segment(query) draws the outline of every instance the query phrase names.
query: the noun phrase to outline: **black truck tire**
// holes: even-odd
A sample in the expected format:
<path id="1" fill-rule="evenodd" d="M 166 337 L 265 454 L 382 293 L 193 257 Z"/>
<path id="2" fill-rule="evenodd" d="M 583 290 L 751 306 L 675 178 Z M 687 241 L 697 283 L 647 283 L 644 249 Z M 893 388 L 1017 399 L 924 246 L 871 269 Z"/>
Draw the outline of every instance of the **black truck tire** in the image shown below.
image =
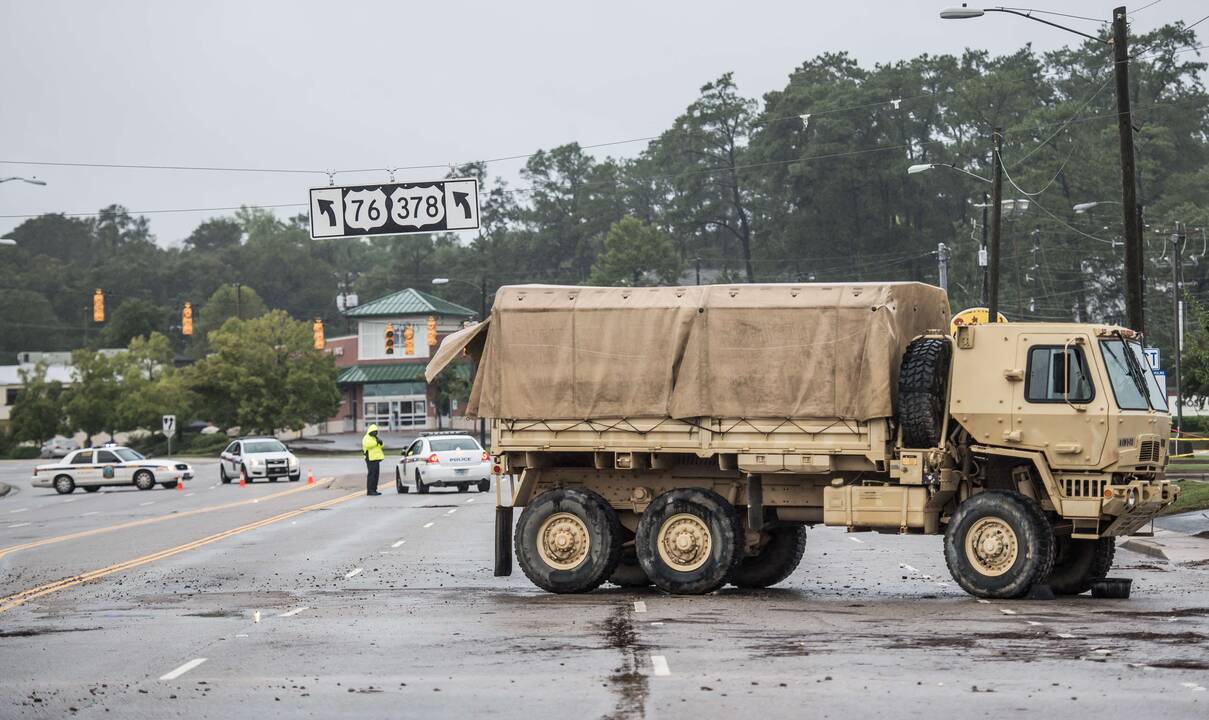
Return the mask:
<path id="1" fill-rule="evenodd" d="M 561 488 L 540 494 L 526 506 L 517 523 L 514 538 L 517 560 L 526 576 L 538 587 L 553 593 L 583 593 L 595 589 L 613 574 L 620 556 L 622 529 L 615 511 L 600 495 L 588 490 L 577 488 Z"/>
<path id="2" fill-rule="evenodd" d="M 733 505 L 711 490 L 700 488 L 682 488 L 669 491 L 657 497 L 643 513 L 638 525 L 635 541 L 639 561 L 645 573 L 659 589 L 672 594 L 704 594 L 716 590 L 726 583 L 742 554 L 743 531 L 738 514 Z"/>
<path id="3" fill-rule="evenodd" d="M 1073 539 L 1067 536 L 1059 536 L 1055 542 L 1055 557 L 1053 569 L 1044 581 L 1056 595 L 1077 595 L 1089 591 L 1095 582 L 1106 577 L 1112 565 L 1115 554 L 1115 538 L 1110 537 L 1095 539 Z"/>
<path id="4" fill-rule="evenodd" d="M 1019 493 L 1007 491 L 984 491 L 968 498 L 959 505 L 947 527 L 944 538 L 944 549 L 946 562 L 953 578 L 968 593 L 979 598 L 1010 599 L 1024 597 L 1035 584 L 1044 582 L 1053 567 L 1054 555 L 1054 537 L 1050 524 L 1035 501 Z"/>
<path id="5" fill-rule="evenodd" d="M 639 563 L 634 546 L 623 547 L 617 567 L 609 578 L 611 584 L 624 588 L 640 588 L 649 587 L 652 583 Z"/>
<path id="6" fill-rule="evenodd" d="M 898 419 L 902 432 L 904 448 L 930 448 L 938 445 L 941 437 L 945 412 L 946 385 L 949 371 L 951 348 L 947 340 L 939 338 L 918 338 L 909 344 L 903 356 L 899 379 Z"/>
<path id="7" fill-rule="evenodd" d="M 730 584 L 740 588 L 765 588 L 776 584 L 788 578 L 799 565 L 806 545 L 806 528 L 802 525 L 776 528 L 769 531 L 770 539 L 756 556 L 742 558 L 730 576 Z"/>

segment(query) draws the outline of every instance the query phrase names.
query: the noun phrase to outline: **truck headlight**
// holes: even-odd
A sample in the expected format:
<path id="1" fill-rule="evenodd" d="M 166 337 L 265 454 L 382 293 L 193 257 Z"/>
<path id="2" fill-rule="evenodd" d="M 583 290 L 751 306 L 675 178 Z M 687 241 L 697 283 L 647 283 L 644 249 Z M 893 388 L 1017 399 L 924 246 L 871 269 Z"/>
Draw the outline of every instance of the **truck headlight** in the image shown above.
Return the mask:
<path id="1" fill-rule="evenodd" d="M 1136 487 L 1130 487 L 1126 495 L 1125 506 L 1127 510 L 1132 510 L 1137 506 L 1138 500 L 1138 492 Z"/>

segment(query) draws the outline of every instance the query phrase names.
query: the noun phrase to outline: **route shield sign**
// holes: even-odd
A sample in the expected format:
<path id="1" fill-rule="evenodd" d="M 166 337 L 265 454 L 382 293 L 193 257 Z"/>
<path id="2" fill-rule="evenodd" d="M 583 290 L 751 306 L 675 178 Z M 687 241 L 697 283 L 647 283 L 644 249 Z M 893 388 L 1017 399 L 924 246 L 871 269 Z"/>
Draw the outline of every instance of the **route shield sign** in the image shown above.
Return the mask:
<path id="1" fill-rule="evenodd" d="M 444 231 L 474 229 L 479 228 L 479 204 L 478 181 L 473 178 L 459 178 L 441 181 L 313 188 L 310 192 L 311 237 L 317 238 L 355 237 L 439 232 Z"/>

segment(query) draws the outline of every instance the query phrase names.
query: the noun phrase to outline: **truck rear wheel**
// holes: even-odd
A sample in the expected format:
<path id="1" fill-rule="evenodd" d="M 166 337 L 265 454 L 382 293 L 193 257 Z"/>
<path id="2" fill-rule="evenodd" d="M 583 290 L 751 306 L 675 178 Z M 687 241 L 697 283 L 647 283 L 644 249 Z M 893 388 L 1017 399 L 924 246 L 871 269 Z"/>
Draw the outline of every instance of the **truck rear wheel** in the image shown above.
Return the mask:
<path id="1" fill-rule="evenodd" d="M 804 526 L 779 527 L 769 531 L 770 538 L 758 555 L 743 558 L 734 569 L 729 581 L 732 585 L 742 588 L 765 588 L 776 584 L 788 578 L 800 563 L 806 545 L 806 531 Z"/>
<path id="2" fill-rule="evenodd" d="M 938 446 L 942 432 L 945 410 L 945 387 L 948 377 L 951 349 L 948 341 L 938 338 L 918 338 L 909 344 L 903 356 L 899 380 L 898 418 L 902 431 L 904 448 L 928 448 Z"/>
<path id="3" fill-rule="evenodd" d="M 685 488 L 668 491 L 656 498 L 642 515 L 638 525 L 635 542 L 639 562 L 646 574 L 658 588 L 672 594 L 703 594 L 714 591 L 725 584 L 741 555 L 742 526 L 735 508 L 717 493 L 703 488 Z"/>
<path id="4" fill-rule="evenodd" d="M 619 562 L 614 572 L 608 579 L 611 584 L 624 588 L 639 588 L 648 587 L 652 584 L 638 561 L 635 547 L 629 546 L 622 549 Z"/>
<path id="5" fill-rule="evenodd" d="M 537 586 L 554 593 L 581 593 L 593 590 L 614 573 L 620 556 L 622 530 L 615 511 L 601 496 L 588 490 L 573 488 L 563 488 L 544 493 L 534 498 L 521 514 L 515 532 L 514 541 L 518 563 L 527 577 Z"/>
<path id="6" fill-rule="evenodd" d="M 959 505 L 945 532 L 944 546 L 946 562 L 954 579 L 966 592 L 977 597 L 1007 599 L 1023 597 L 1034 584 L 1044 581 L 1054 565 L 1053 534 L 1048 521 L 1034 501 L 1019 493 L 1004 491 L 985 491 L 970 497 Z"/>
<path id="7" fill-rule="evenodd" d="M 1111 568 L 1115 554 L 1115 539 L 1111 537 L 1092 540 L 1086 539 L 1073 539 L 1067 536 L 1060 536 L 1055 539 L 1055 559 L 1053 569 L 1044 581 L 1056 595 L 1077 595 L 1088 591 L 1096 581 L 1105 578 Z"/>

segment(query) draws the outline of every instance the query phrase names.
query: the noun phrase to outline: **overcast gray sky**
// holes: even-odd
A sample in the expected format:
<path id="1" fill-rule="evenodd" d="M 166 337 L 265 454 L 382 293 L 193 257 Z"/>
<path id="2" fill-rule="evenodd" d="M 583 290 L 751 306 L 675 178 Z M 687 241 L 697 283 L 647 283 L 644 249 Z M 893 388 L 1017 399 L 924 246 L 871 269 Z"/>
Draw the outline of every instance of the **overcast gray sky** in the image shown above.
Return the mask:
<path id="1" fill-rule="evenodd" d="M 657 134 L 694 98 L 701 84 L 732 70 L 741 91 L 752 98 L 785 85 L 789 73 L 804 60 L 824 52 L 847 50 L 865 66 L 927 53 L 959 53 L 966 45 L 1006 53 L 1030 41 L 1039 52 L 1067 44 L 1074 37 L 1024 19 L 1000 15 L 971 21 L 941 21 L 937 14 L 950 0 L 868 0 L 863 2 L 672 0 L 589 2 L 538 0 L 436 2 L 348 0 L 134 1 L 0 0 L 0 160 L 19 160 L 318 169 L 365 168 L 455 162 L 525 153 L 571 141 L 591 144 Z M 136 211 L 300 203 L 278 214 L 304 213 L 308 187 L 327 184 L 327 176 L 73 168 L 0 165 L 0 175 L 36 176 L 50 183 L 44 188 L 16 182 L 0 184 L 0 215 L 94 211 L 114 202 Z M 1208 12 L 1204 0 L 1165 0 L 1132 16 L 1136 32 L 1179 19 L 1192 22 Z M 227 212 L 152 213 L 152 228 L 161 244 L 178 244 L 201 220 Z M 1033 4 L 1042 9 L 1108 19 L 1115 2 L 1072 0 Z M 515 181 L 520 160 L 492 164 L 489 172 Z M 337 176 L 345 184 L 385 180 L 382 172 Z M 440 178 L 441 169 L 399 173 L 398 181 Z M 613 155 L 634 154 L 642 143 L 605 149 Z M 0 235 L 22 220 L 0 218 Z M 1086 30 L 1092 23 L 1059 19 Z"/>

